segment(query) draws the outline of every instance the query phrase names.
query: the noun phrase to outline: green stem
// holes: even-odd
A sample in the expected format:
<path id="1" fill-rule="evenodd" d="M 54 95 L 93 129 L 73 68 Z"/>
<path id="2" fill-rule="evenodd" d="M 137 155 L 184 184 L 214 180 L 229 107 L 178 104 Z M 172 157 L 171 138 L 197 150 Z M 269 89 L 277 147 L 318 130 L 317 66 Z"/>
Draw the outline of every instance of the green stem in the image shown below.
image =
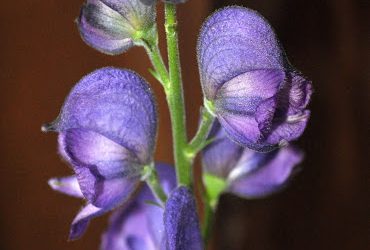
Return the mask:
<path id="1" fill-rule="evenodd" d="M 192 174 L 191 163 L 185 154 L 187 143 L 187 138 L 185 112 L 185 108 L 181 75 L 180 56 L 179 58 L 178 40 L 176 14 L 176 8 L 174 4 L 167 3 L 165 6 L 165 25 L 167 44 L 168 54 L 169 70 L 170 84 L 167 95 L 172 125 L 172 130 L 174 149 L 174 154 L 177 178 L 179 185 L 191 186 Z"/>
<path id="2" fill-rule="evenodd" d="M 167 196 L 162 187 L 160 184 L 157 173 L 153 165 L 149 165 L 151 166 L 145 166 L 143 170 L 143 176 L 146 182 L 157 199 L 157 200 L 161 201 L 162 205 L 166 204 Z"/>
<path id="3" fill-rule="evenodd" d="M 144 43 L 143 45 L 150 59 L 155 70 L 157 80 L 162 83 L 163 87 L 164 87 L 166 92 L 169 86 L 170 82 L 169 76 L 167 70 L 167 69 L 164 63 L 157 43 L 151 45 L 148 43 Z"/>
<path id="4" fill-rule="evenodd" d="M 208 111 L 208 109 L 203 108 L 202 110 L 202 114 L 201 123 L 195 136 L 190 143 L 188 147 L 187 153 L 188 157 L 192 159 L 196 156 L 198 152 L 204 148 L 208 143 L 209 142 L 207 139 L 208 135 L 213 123 L 214 119 L 213 115 Z"/>
<path id="5" fill-rule="evenodd" d="M 210 200 L 206 191 L 205 191 L 203 195 L 204 211 L 204 219 L 202 227 L 202 234 L 205 245 L 207 245 L 208 242 L 210 238 L 213 224 L 214 216 L 214 211 L 211 205 L 210 204 Z"/>

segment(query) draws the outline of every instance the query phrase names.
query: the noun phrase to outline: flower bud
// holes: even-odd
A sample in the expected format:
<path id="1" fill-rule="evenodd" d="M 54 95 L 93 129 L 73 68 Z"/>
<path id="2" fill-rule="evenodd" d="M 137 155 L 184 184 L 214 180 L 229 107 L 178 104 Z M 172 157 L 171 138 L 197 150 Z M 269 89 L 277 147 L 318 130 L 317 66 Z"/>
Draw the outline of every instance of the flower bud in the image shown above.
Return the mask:
<path id="1" fill-rule="evenodd" d="M 214 112 L 229 137 L 234 141 L 246 147 L 263 152 L 267 152 L 298 138 L 304 132 L 310 113 L 306 108 L 309 102 L 312 91 L 311 83 L 307 80 L 296 70 L 290 64 L 279 43 L 273 30 L 266 20 L 256 12 L 246 8 L 233 6 L 223 9 L 212 15 L 203 25 L 198 43 L 198 58 L 202 88 L 206 99 L 214 105 Z"/>
<path id="2" fill-rule="evenodd" d="M 156 14 L 155 4 L 141 0 L 87 0 L 83 6 L 79 17 L 77 21 L 78 27 L 82 38 L 87 44 L 103 53 L 113 55 L 121 54 L 126 51 L 137 43 L 142 39 L 153 40 L 157 39 L 155 30 L 156 28 L 155 20 Z"/>

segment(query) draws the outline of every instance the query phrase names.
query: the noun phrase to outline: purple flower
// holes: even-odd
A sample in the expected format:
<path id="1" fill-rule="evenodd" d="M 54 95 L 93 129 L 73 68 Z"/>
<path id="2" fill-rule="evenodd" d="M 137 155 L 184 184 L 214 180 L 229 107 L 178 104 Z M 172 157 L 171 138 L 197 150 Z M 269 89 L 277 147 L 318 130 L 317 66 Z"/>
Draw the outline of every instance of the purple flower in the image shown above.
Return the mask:
<path id="1" fill-rule="evenodd" d="M 296 139 L 302 134 L 306 126 L 310 113 L 306 108 L 309 102 L 312 91 L 311 83 L 291 66 L 271 27 L 265 19 L 256 12 L 246 8 L 233 6 L 221 10 L 212 15 L 203 26 L 198 43 L 198 59 L 202 86 L 205 97 L 213 106 L 215 114 L 228 135 L 232 140 L 242 145 L 258 151 L 270 151 L 279 146 Z"/>
<path id="2" fill-rule="evenodd" d="M 203 151 L 203 168 L 206 173 L 225 181 L 225 192 L 229 192 L 245 198 L 259 198 L 264 197 L 279 190 L 285 186 L 294 169 L 303 159 L 303 154 L 292 146 L 283 147 L 267 153 L 260 153 L 240 146 L 229 140 L 220 124 L 216 122 L 213 127 L 210 136 L 214 139 L 213 143 L 206 147 Z"/>
<path id="3" fill-rule="evenodd" d="M 127 70 L 111 68 L 102 68 L 84 77 L 73 89 L 67 98 L 60 114 L 54 122 L 43 127 L 43 131 L 56 131 L 60 134 L 58 138 L 60 155 L 72 166 L 83 196 L 87 199 L 88 205 L 83 208 L 72 224 L 70 238 L 74 239 L 81 236 L 91 218 L 112 209 L 126 201 L 139 185 L 143 167 L 152 163 L 157 130 L 157 116 L 155 103 L 148 85 L 142 78 L 133 72 Z M 72 194 L 75 190 L 67 191 L 71 186 L 70 184 L 65 192 Z M 72 183 L 76 182 L 72 179 L 67 179 Z M 68 182 L 63 181 L 63 185 Z"/>
<path id="4" fill-rule="evenodd" d="M 77 21 L 79 30 L 82 38 L 87 44 L 104 53 L 112 55 L 116 55 L 126 51 L 137 43 L 144 37 L 155 36 L 155 32 L 156 26 L 155 22 L 156 12 L 155 5 L 149 1 L 139 0 L 87 0 L 81 10 L 80 16 Z"/>

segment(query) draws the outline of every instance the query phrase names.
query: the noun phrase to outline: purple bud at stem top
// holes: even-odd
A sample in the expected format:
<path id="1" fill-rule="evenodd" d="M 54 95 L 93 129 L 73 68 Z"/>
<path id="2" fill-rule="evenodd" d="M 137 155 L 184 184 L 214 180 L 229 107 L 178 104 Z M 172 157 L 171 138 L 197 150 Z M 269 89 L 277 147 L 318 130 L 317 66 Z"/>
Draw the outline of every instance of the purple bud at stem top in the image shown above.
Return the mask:
<path id="1" fill-rule="evenodd" d="M 155 21 L 156 13 L 155 4 L 145 3 L 141 0 L 87 0 L 83 6 L 79 17 L 77 21 L 78 27 L 82 38 L 87 44 L 104 53 L 112 55 L 116 55 L 124 52 L 136 44 L 139 44 L 141 39 L 156 40 L 156 25 Z"/>

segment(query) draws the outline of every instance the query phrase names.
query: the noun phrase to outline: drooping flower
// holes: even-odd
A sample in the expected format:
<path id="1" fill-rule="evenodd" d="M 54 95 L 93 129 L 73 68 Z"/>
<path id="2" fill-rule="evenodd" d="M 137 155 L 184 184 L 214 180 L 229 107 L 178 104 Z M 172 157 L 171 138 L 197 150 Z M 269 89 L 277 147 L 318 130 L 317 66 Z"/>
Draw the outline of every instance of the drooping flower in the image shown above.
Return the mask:
<path id="1" fill-rule="evenodd" d="M 81 36 L 86 43 L 92 47 L 106 54 L 115 55 L 123 53 L 133 46 L 143 38 L 156 39 L 156 21 L 155 23 L 156 11 L 155 6 L 152 1 L 140 0 L 87 0 L 83 6 L 79 17 L 77 21 L 78 26 Z"/>
<path id="2" fill-rule="evenodd" d="M 267 152 L 298 138 L 304 132 L 310 113 L 306 108 L 310 100 L 312 89 L 310 81 L 304 78 L 289 62 L 272 28 L 264 18 L 256 12 L 246 8 L 233 6 L 221 10 L 212 15 L 203 25 L 198 42 L 198 58 L 201 80 L 204 96 L 211 105 L 215 114 L 228 135 L 232 140 L 246 147 L 263 152 Z"/>
<path id="3" fill-rule="evenodd" d="M 54 122 L 43 127 L 44 131 L 57 131 L 59 134 L 58 138 L 60 155 L 70 164 L 76 175 L 81 192 L 88 202 L 87 206 L 82 209 L 72 224 L 70 238 L 75 239 L 82 235 L 90 219 L 110 210 L 123 203 L 129 198 L 139 185 L 143 167 L 152 163 L 157 130 L 157 115 L 154 99 L 147 82 L 135 73 L 127 70 L 112 68 L 102 68 L 84 77 L 72 90 L 66 100 L 58 117 Z M 72 184 L 76 181 L 69 179 Z"/>
<path id="4" fill-rule="evenodd" d="M 221 192 L 228 192 L 248 199 L 261 198 L 271 194 L 279 190 L 286 185 L 295 168 L 303 159 L 303 154 L 297 149 L 292 146 L 283 147 L 267 153 L 261 153 L 239 146 L 228 138 L 225 131 L 216 121 L 209 136 L 213 138 L 213 142 L 203 150 L 202 157 L 203 168 L 207 178 L 206 182 L 217 180 L 221 184 L 222 188 Z"/>

